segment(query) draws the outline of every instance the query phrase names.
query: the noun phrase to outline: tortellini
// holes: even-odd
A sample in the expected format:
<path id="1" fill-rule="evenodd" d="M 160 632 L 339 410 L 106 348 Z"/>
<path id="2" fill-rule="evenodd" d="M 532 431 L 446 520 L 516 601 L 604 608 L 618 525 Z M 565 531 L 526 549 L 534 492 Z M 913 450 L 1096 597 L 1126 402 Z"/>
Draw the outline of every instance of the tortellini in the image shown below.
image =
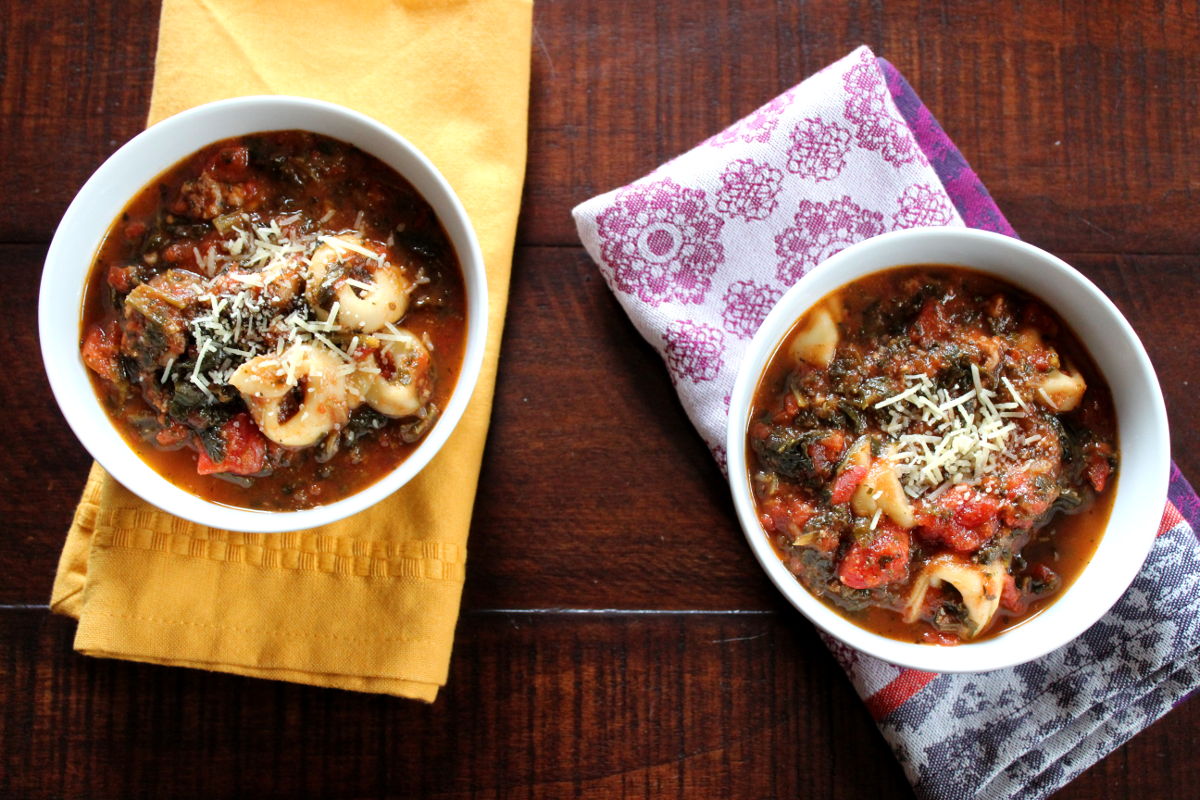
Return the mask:
<path id="1" fill-rule="evenodd" d="M 959 592 L 968 615 L 967 638 L 972 638 L 986 629 L 999 607 L 1007 566 L 1003 561 L 996 561 L 986 564 L 979 564 L 953 554 L 942 554 L 930 559 L 914 582 L 906 604 L 904 622 L 913 623 L 920 617 L 927 590 L 931 587 L 939 588 L 943 582 L 949 583 Z"/>
<path id="2" fill-rule="evenodd" d="M 819 368 L 826 368 L 832 362 L 839 340 L 838 324 L 844 316 L 844 309 L 839 298 L 835 296 L 823 301 L 808 313 L 803 327 L 794 336 L 790 345 L 790 352 L 794 360 L 798 362 L 802 361 Z"/>
<path id="3" fill-rule="evenodd" d="M 895 523 L 906 530 L 912 528 L 915 523 L 914 512 L 895 469 L 896 446 L 892 445 L 886 454 L 871 461 L 866 477 L 857 488 L 851 498 L 851 506 L 856 515 L 866 517 L 872 517 L 878 509 Z M 851 456 L 862 458 L 857 452 L 852 451 Z"/>
<path id="4" fill-rule="evenodd" d="M 306 289 L 307 298 L 321 320 L 328 319 L 335 301 L 338 305 L 337 323 L 342 329 L 355 332 L 372 333 L 400 320 L 406 314 L 413 286 L 399 266 L 365 256 L 370 252 L 359 237 L 346 234 L 339 237 L 327 237 L 310 258 L 308 283 Z M 352 268 L 346 269 L 344 263 L 354 264 Z"/>
<path id="5" fill-rule="evenodd" d="M 230 376 L 229 383 L 239 391 L 259 429 L 270 440 L 287 447 L 301 448 L 313 445 L 349 419 L 351 409 L 348 399 L 347 383 L 342 361 L 327 349 L 309 344 L 293 344 L 280 354 L 259 355 L 245 362 Z"/>
<path id="6" fill-rule="evenodd" d="M 374 359 L 380 370 L 365 386 L 363 395 L 367 403 L 379 413 L 392 417 L 403 417 L 415 415 L 430 399 L 433 389 L 432 359 L 429 350 L 419 338 L 405 329 L 396 329 L 394 337 L 383 344 Z"/>
<path id="7" fill-rule="evenodd" d="M 1071 411 L 1078 407 L 1086 390 L 1086 383 L 1082 375 L 1074 371 L 1054 369 L 1042 377 L 1038 387 L 1037 396 L 1040 401 L 1053 411 L 1061 413 Z"/>

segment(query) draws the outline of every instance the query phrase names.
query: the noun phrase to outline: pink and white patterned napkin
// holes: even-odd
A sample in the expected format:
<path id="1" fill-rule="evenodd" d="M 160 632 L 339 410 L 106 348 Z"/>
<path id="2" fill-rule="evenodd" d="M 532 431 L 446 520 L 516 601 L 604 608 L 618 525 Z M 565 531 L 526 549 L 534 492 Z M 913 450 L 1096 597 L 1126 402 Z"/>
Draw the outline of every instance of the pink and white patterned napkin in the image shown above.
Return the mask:
<path id="1" fill-rule="evenodd" d="M 962 224 L 1016 236 L 978 178 L 896 68 L 861 48 L 724 131 L 632 185 L 587 201 L 574 210 L 581 238 L 637 328 L 662 353 L 688 414 L 721 463 L 730 389 L 744 347 L 776 299 L 813 265 L 855 241 L 898 227 Z M 1076 641 L 1034 662 L 979 675 L 936 674 L 889 665 L 825 637 L 921 798 L 936 800 L 1016 797 L 1042 799 L 1200 689 L 1200 499 L 1175 466 L 1156 545 L 1128 592 L 1105 617 Z"/>
<path id="2" fill-rule="evenodd" d="M 898 228 L 964 224 L 936 174 L 898 110 L 871 50 L 864 46 L 801 83 L 737 123 L 634 183 L 584 202 L 573 210 L 580 238 L 638 330 L 663 355 L 686 412 L 722 466 L 729 398 L 743 350 L 773 305 L 805 272 L 850 244 Z"/>

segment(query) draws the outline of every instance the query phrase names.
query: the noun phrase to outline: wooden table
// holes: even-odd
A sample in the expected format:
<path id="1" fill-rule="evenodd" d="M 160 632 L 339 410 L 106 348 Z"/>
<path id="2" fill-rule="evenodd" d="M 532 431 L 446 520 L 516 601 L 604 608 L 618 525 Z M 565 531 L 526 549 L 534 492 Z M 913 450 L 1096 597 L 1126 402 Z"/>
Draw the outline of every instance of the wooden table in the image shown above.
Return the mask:
<path id="1" fill-rule="evenodd" d="M 71 651 L 74 623 L 48 615 L 46 604 L 60 544 L 90 461 L 53 406 L 38 357 L 35 312 L 39 271 L 49 238 L 72 195 L 104 158 L 143 127 L 151 85 L 158 10 L 154 0 L 114 4 L 5 3 L 0 23 L 0 296 L 8 298 L 0 361 L 9 369 L 0 386 L 6 416 L 0 474 L 0 797 L 252 796 L 611 797 L 910 797 L 898 765 L 812 628 L 773 591 L 743 542 L 720 474 L 687 421 L 656 355 L 636 334 L 577 241 L 569 211 L 575 203 L 644 174 L 865 41 L 900 68 L 968 157 L 1022 236 L 1080 267 L 1110 295 L 1143 337 L 1166 392 L 1176 456 L 1186 476 L 1200 480 L 1197 298 L 1200 294 L 1200 9 L 1193 3 L 1067 1 L 1060 4 L 853 3 L 538 1 L 535 17 L 529 163 L 494 418 L 475 515 L 464 607 L 448 686 L 434 705 L 199 672 L 82 658 Z M 1200 702 L 1193 699 L 1091 769 L 1057 795 L 1062 798 L 1186 795 L 1200 783 L 1193 743 L 1200 731 Z"/>

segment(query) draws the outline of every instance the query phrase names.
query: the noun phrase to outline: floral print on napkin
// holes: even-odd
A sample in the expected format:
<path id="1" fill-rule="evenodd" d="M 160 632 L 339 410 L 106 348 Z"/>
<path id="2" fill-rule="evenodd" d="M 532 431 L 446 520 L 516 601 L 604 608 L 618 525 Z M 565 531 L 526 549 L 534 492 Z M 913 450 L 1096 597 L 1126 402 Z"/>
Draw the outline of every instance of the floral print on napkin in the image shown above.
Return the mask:
<path id="1" fill-rule="evenodd" d="M 855 242 L 896 228 L 964 224 L 896 105 L 874 55 L 863 46 L 703 143 L 634 183 L 585 202 L 573 210 L 580 237 L 639 331 L 661 354 L 691 420 L 723 467 L 728 400 L 745 346 L 780 295 L 817 264 Z"/>

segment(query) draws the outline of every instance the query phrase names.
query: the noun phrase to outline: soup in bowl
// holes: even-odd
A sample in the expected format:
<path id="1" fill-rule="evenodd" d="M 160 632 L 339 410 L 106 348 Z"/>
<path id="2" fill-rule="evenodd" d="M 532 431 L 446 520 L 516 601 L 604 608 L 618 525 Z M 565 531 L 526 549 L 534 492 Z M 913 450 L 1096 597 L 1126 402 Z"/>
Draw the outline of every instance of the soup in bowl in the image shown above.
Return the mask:
<path id="1" fill-rule="evenodd" d="M 1056 258 L 1016 240 L 977 230 L 931 229 L 890 234 L 850 247 L 810 273 L 780 301 L 751 344 L 732 396 L 728 446 L 730 481 L 741 522 L 755 554 L 783 593 L 818 625 L 852 646 L 897 664 L 937 671 L 989 670 L 1031 659 L 1071 640 L 1099 618 L 1126 589 L 1150 548 L 1164 504 L 1169 460 L 1161 393 L 1139 341 L 1111 303 L 1083 277 Z"/>
<path id="2" fill-rule="evenodd" d="M 301 529 L 340 519 L 384 498 L 416 474 L 444 442 L 464 410 L 480 367 L 486 327 L 486 284 L 478 246 L 461 204 L 432 164 L 395 132 L 349 109 L 301 98 L 267 97 L 224 101 L 188 111 L 152 127 L 114 154 L 88 182 L 68 210 L 48 253 L 39 310 L 44 359 L 56 397 L 84 446 L 123 484 L 168 511 L 214 527 L 252 531 Z"/>

